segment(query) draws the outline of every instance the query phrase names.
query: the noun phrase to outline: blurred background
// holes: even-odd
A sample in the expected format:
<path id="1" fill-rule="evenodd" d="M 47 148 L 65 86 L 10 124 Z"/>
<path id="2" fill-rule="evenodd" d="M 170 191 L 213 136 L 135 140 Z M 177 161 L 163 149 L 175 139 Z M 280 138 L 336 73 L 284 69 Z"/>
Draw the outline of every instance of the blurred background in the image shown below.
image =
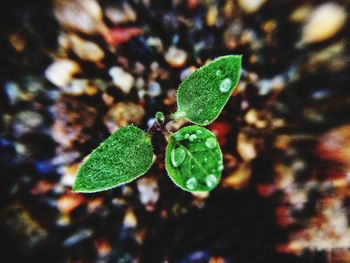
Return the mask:
<path id="1" fill-rule="evenodd" d="M 1 245 L 0 262 L 114 262 L 118 263 L 141 262 L 208 262 L 213 263 L 236 262 L 318 262 L 341 263 L 350 262 L 350 62 L 349 0 L 330 1 L 302 0 L 128 0 L 82 0 L 26 1 L 13 0 L 2 3 L 0 14 L 0 169 L 0 233 Z M 221 115 L 209 128 L 217 135 L 223 151 L 225 167 L 220 185 L 210 193 L 192 194 L 178 189 L 167 176 L 163 164 L 165 139 L 154 133 L 154 147 L 157 157 L 150 172 L 129 184 L 108 191 L 92 194 L 78 194 L 71 191 L 76 172 L 84 157 L 111 133 L 131 122 L 145 130 L 152 124 L 155 112 L 162 111 L 167 115 L 176 110 L 176 89 L 181 81 L 197 68 L 217 57 L 225 54 L 243 54 L 243 70 L 240 82 Z M 167 124 L 170 131 L 187 124 L 182 120 Z"/>

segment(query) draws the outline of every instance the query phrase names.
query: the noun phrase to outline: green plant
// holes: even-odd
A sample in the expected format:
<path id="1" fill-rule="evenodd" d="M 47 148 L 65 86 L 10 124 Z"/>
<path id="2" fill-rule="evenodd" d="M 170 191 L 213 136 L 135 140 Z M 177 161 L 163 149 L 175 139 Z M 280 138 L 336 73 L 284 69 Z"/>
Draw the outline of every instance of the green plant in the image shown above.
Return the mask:
<path id="1" fill-rule="evenodd" d="M 183 118 L 197 125 L 184 127 L 169 136 L 166 150 L 165 161 L 167 173 L 174 183 L 184 190 L 192 192 L 211 191 L 219 182 L 223 168 L 222 154 L 215 135 L 203 127 L 211 123 L 216 119 L 227 102 L 238 82 L 240 76 L 241 62 L 241 56 L 230 55 L 220 57 L 195 71 L 181 83 L 177 93 L 178 111 L 170 116 L 173 120 Z M 73 188 L 74 192 L 95 192 L 109 189 L 127 183 L 144 174 L 152 165 L 153 154 L 151 136 L 133 125 L 129 125 L 116 131 L 91 153 L 79 169 Z M 157 126 L 162 127 L 166 118 L 163 113 L 157 112 L 155 117 Z"/>

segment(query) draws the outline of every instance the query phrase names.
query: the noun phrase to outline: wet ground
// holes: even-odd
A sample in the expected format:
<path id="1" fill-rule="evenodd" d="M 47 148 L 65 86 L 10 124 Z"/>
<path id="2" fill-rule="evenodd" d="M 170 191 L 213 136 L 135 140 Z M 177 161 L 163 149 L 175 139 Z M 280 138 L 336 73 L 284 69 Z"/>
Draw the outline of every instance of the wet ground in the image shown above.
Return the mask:
<path id="1" fill-rule="evenodd" d="M 350 98 L 349 1 L 345 1 L 183 0 L 161 1 L 144 0 L 122 1 L 66 0 L 29 2 L 16 0 L 0 10 L 0 53 L 2 65 L 0 69 L 0 122 L 1 210 L 0 214 L 1 262 L 287 262 L 350 262 L 350 203 L 349 194 L 350 172 Z M 228 54 L 243 54 L 243 70 L 241 81 L 218 119 L 208 127 L 218 136 L 224 156 L 225 167 L 220 185 L 210 193 L 193 195 L 176 187 L 165 173 L 164 162 L 165 139 L 157 132 L 152 136 L 157 157 L 149 172 L 132 183 L 104 192 L 92 194 L 77 194 L 70 192 L 76 172 L 84 157 L 111 133 L 132 122 L 146 131 L 158 110 L 170 114 L 176 110 L 176 89 L 181 81 L 196 68 L 219 56 Z M 176 129 L 187 124 L 179 121 L 169 124 L 169 129 Z"/>

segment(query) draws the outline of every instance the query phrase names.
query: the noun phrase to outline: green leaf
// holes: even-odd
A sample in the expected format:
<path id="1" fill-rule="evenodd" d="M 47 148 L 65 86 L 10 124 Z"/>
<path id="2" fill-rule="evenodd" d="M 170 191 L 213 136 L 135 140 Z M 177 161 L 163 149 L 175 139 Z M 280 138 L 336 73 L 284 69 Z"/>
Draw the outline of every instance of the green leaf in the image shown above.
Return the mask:
<path id="1" fill-rule="evenodd" d="M 200 68 L 194 72 L 181 83 L 177 93 L 177 99 L 178 109 L 174 116 L 176 118 L 184 118 L 198 125 L 206 126 L 207 125 L 216 119 L 227 102 L 238 82 L 240 76 L 242 55 L 230 55 L 221 57 Z"/>
<path id="2" fill-rule="evenodd" d="M 186 191 L 197 192 L 210 191 L 217 185 L 221 177 L 223 166 L 222 154 L 217 140 L 214 134 L 201 126 L 186 126 L 170 136 L 168 146 L 167 144 L 165 161 L 168 174 L 175 184 Z"/>
<path id="3" fill-rule="evenodd" d="M 99 146 L 94 150 L 80 168 L 73 187 L 73 192 L 94 192 L 106 190 L 129 182 L 143 174 L 149 169 L 152 163 L 153 151 L 151 141 L 149 135 L 137 127 L 131 125 L 120 129 L 119 129 L 108 138 Z"/>

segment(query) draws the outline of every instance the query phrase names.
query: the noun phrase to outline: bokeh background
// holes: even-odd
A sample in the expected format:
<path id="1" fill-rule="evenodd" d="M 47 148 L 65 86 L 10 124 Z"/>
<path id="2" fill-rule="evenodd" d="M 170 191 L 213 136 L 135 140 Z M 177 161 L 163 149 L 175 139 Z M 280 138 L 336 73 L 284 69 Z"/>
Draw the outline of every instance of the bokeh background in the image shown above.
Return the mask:
<path id="1" fill-rule="evenodd" d="M 1 262 L 152 262 L 208 262 L 212 263 L 235 262 L 318 262 L 341 263 L 350 262 L 350 113 L 350 37 L 349 19 L 350 1 L 282 0 L 131 0 L 127 1 L 103 0 L 12 1 L 3 2 L 0 13 L 0 166 L 0 185 L 1 207 L 0 216 Z M 213 192 L 193 195 L 177 188 L 167 176 L 163 165 L 165 140 L 158 134 L 153 134 L 156 157 L 150 172 L 129 184 L 108 191 L 92 194 L 76 194 L 71 191 L 76 172 L 84 157 L 111 133 L 120 127 L 133 123 L 146 130 L 152 123 L 156 110 L 169 114 L 176 110 L 175 91 L 181 81 L 197 68 L 217 57 L 225 54 L 243 54 L 243 70 L 240 82 L 219 118 L 208 127 L 218 136 L 223 151 L 225 167 L 220 185 Z M 182 121 L 168 123 L 169 131 L 187 124 Z"/>

